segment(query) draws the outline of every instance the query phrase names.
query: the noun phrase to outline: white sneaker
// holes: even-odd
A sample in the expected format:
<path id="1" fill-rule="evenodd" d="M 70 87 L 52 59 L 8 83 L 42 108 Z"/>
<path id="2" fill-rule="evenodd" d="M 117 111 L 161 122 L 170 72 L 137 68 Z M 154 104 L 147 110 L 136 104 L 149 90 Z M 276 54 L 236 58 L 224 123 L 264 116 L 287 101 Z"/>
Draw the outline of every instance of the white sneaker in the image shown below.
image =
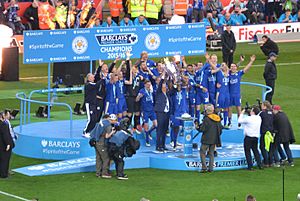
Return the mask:
<path id="1" fill-rule="evenodd" d="M 178 142 L 177 141 L 176 146 L 180 146 L 180 147 L 184 145 L 182 144 Z"/>
<path id="2" fill-rule="evenodd" d="M 146 147 L 150 147 L 151 146 L 149 142 L 148 144 L 146 141 Z"/>
<path id="3" fill-rule="evenodd" d="M 82 134 L 82 137 L 86 138 L 90 138 L 90 133 L 86 133 Z"/>
<path id="4" fill-rule="evenodd" d="M 174 141 L 170 142 L 170 146 L 173 147 L 174 147 L 174 142 L 172 142 Z"/>
<path id="5" fill-rule="evenodd" d="M 149 140 L 153 140 L 152 136 L 153 135 L 149 134 Z"/>
<path id="6" fill-rule="evenodd" d="M 238 130 L 241 130 L 242 128 L 242 126 L 238 126 Z"/>

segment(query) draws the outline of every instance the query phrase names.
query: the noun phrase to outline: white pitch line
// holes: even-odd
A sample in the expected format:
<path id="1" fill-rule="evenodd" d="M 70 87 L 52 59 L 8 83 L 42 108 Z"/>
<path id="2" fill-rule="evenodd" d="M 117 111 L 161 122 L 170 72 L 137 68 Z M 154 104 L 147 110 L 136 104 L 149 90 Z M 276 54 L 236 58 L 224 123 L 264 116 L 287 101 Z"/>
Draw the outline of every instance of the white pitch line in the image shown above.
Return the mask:
<path id="1" fill-rule="evenodd" d="M 20 78 L 20 80 L 25 80 L 38 79 L 45 79 L 49 77 L 45 76 L 41 76 L 39 77 L 28 77 Z M 51 77 L 52 77 L 52 76 L 51 75 Z"/>
<path id="2" fill-rule="evenodd" d="M 0 190 L 0 194 L 2 194 L 13 198 L 25 201 L 31 201 L 33 200 L 26 199 L 15 195 L 11 194 L 1 191 Z"/>

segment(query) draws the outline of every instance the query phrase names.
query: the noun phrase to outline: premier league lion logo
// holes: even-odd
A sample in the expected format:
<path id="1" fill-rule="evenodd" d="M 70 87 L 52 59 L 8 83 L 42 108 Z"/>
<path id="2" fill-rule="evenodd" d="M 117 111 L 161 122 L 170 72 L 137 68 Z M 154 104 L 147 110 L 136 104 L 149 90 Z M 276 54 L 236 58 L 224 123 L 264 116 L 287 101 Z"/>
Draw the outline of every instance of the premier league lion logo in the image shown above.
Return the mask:
<path id="1" fill-rule="evenodd" d="M 87 40 L 83 36 L 79 36 L 75 38 L 72 43 L 72 47 L 73 51 L 77 54 L 82 54 L 87 50 L 88 44 Z"/>
<path id="2" fill-rule="evenodd" d="M 160 38 L 158 34 L 154 33 L 150 33 L 146 36 L 145 41 L 145 46 L 150 50 L 156 50 L 160 45 Z"/>

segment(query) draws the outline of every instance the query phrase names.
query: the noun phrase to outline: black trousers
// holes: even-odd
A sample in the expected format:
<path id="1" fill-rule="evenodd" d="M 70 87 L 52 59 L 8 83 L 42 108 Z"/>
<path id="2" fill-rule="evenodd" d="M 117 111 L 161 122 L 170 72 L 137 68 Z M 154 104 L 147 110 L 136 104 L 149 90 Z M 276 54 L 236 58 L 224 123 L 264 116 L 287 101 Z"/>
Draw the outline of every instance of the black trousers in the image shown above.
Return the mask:
<path id="1" fill-rule="evenodd" d="M 230 69 L 230 66 L 233 62 L 233 53 L 231 53 L 228 51 L 222 51 L 223 62 L 225 62 L 228 66 Z"/>
<path id="2" fill-rule="evenodd" d="M 116 148 L 112 151 L 114 152 L 109 154 L 111 154 L 111 157 L 115 164 L 116 172 L 117 176 L 121 176 L 120 177 L 124 176 L 124 160 L 123 147 L 118 147 L 120 148 L 114 147 Z"/>
<path id="3" fill-rule="evenodd" d="M 9 167 L 9 163 L 11 155 L 11 150 L 7 151 L 5 151 L 1 150 L 0 153 L 0 178 L 6 178 L 8 177 Z"/>
<path id="4" fill-rule="evenodd" d="M 272 105 L 272 100 L 275 90 L 275 80 L 268 80 L 266 79 L 265 81 L 267 86 L 271 87 L 272 89 L 272 91 L 266 95 L 266 100 L 269 101 Z"/>
<path id="5" fill-rule="evenodd" d="M 246 136 L 244 139 L 244 150 L 248 166 L 248 169 L 250 169 L 254 166 L 253 165 L 251 154 L 251 149 L 253 153 L 258 166 L 259 167 L 261 167 L 261 159 L 258 150 L 258 138 L 254 137 L 250 137 Z"/>
<path id="6" fill-rule="evenodd" d="M 169 125 L 169 113 L 162 112 L 158 112 L 156 113 L 157 117 L 157 134 L 156 145 L 156 149 L 163 148 L 165 148 L 165 145 L 166 133 L 168 129 Z"/>
<path id="7" fill-rule="evenodd" d="M 85 127 L 83 132 L 86 133 L 90 133 L 91 131 L 95 126 L 97 122 L 97 114 L 96 105 L 88 104 L 90 103 L 85 103 L 87 118 L 87 120 L 86 127 Z"/>
<path id="8" fill-rule="evenodd" d="M 97 98 L 96 112 L 96 116 L 97 122 L 99 122 L 102 116 L 104 109 L 104 101 L 103 99 L 99 99 Z"/>

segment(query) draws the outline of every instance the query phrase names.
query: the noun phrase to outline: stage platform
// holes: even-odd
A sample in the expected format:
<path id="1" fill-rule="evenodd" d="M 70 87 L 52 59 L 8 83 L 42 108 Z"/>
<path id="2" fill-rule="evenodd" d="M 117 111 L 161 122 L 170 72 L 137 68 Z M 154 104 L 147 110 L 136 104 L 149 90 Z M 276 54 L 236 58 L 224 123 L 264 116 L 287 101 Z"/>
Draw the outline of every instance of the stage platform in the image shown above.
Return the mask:
<path id="1" fill-rule="evenodd" d="M 86 122 L 85 120 L 73 120 L 73 127 L 72 138 L 69 129 L 69 121 L 59 121 L 32 123 L 22 126 L 22 132 L 19 132 L 19 127 L 15 127 L 15 132 L 19 134 L 19 138 L 14 149 L 14 153 L 22 156 L 41 159 L 60 160 L 57 162 L 32 166 L 16 169 L 14 171 L 31 176 L 58 174 L 81 172 L 95 171 L 95 152 L 94 148 L 90 147 L 87 139 L 81 137 L 82 131 Z M 193 154 L 188 156 L 183 155 L 183 148 L 175 151 L 169 151 L 165 153 L 156 153 L 155 150 L 155 132 L 151 143 L 152 147 L 146 147 L 143 133 L 139 135 L 135 134 L 135 138 L 139 139 L 142 147 L 138 150 L 137 154 L 130 158 L 126 158 L 125 169 L 146 168 L 153 168 L 175 170 L 187 170 L 196 171 L 201 169 L 201 166 L 198 149 L 193 149 Z M 224 130 L 221 137 L 223 146 L 217 149 L 218 155 L 215 159 L 215 170 L 229 170 L 245 168 L 246 164 L 243 147 L 243 130 L 238 130 L 235 115 L 232 128 L 228 130 Z M 294 158 L 300 157 L 300 145 L 291 145 Z M 201 133 L 192 141 L 200 146 Z M 171 148 L 169 144 L 171 137 L 166 137 L 167 148 Z M 183 143 L 184 141 L 183 136 L 179 136 L 178 142 Z M 193 136 L 198 132 L 194 129 Z"/>

